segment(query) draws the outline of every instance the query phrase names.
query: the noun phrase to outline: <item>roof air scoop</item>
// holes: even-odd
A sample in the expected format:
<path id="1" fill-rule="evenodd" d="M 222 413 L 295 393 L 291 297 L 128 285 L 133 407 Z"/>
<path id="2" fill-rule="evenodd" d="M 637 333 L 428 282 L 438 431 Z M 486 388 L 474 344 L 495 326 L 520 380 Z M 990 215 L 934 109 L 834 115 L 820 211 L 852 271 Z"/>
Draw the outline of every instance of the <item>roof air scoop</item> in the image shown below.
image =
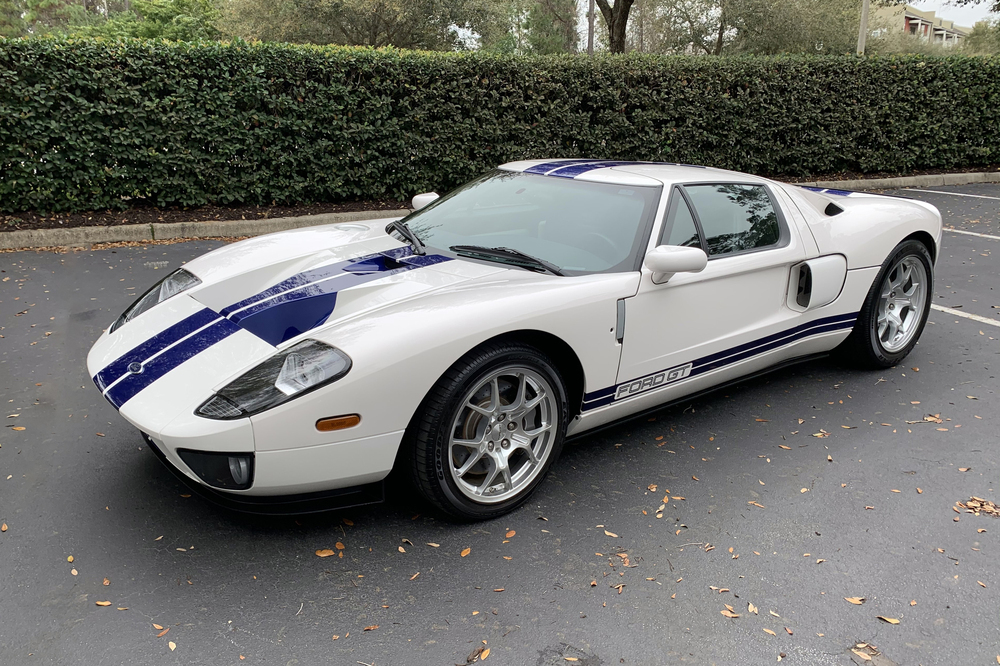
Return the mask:
<path id="1" fill-rule="evenodd" d="M 834 216 L 843 212 L 842 208 L 836 204 L 831 201 L 826 207 L 824 211 L 827 216 Z"/>

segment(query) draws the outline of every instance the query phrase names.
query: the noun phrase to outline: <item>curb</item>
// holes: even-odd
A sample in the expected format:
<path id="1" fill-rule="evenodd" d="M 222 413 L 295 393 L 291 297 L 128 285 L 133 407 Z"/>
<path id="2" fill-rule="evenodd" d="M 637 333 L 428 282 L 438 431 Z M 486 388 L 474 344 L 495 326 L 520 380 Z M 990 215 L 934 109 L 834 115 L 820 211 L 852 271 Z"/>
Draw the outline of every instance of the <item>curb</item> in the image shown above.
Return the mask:
<path id="1" fill-rule="evenodd" d="M 102 227 L 86 227 L 0 232 L 0 250 L 10 250 L 65 246 L 88 246 L 99 243 L 221 237 L 237 237 L 254 236 L 303 227 L 354 221 L 401 217 L 410 211 L 404 209 L 320 214 L 318 215 L 258 220 L 207 221 L 201 222 L 159 223 Z M 875 190 L 908 187 L 959 185 L 978 183 L 1000 183 L 1000 172 L 971 172 L 888 178 L 803 182 L 791 184 L 803 186 L 848 190 Z"/>
<path id="2" fill-rule="evenodd" d="M 890 189 L 902 187 L 941 186 L 950 185 L 961 185 L 977 183 L 1000 183 L 1000 172 L 971 172 L 964 173 L 938 174 L 888 178 L 826 181 L 801 182 L 792 184 L 803 186 L 848 190 L 871 190 Z"/>
<path id="3" fill-rule="evenodd" d="M 317 214 L 317 215 L 259 220 L 241 220 L 123 225 L 104 227 L 80 227 L 64 229 L 47 229 L 0 232 L 0 250 L 9 250 L 67 246 L 90 246 L 94 244 L 129 241 L 137 242 L 186 238 L 237 237 L 255 236 L 297 228 L 345 222 L 402 217 L 410 211 L 404 209 Z"/>

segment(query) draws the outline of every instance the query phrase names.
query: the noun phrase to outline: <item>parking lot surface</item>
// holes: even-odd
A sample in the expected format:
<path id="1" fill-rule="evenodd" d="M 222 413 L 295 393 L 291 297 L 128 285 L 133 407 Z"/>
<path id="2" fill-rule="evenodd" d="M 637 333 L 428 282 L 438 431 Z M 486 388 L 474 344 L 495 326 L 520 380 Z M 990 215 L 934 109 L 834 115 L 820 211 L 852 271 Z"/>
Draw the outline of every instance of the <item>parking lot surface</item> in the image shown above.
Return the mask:
<path id="1" fill-rule="evenodd" d="M 64 253 L 26 252 L 0 254 L 0 380 L 6 409 L 0 449 L 0 619 L 0 664 L 465 664 L 477 658 L 493 664 L 545 665 L 676 664 L 996 664 L 1000 658 L 1000 519 L 957 512 L 954 505 L 976 496 L 1000 502 L 1000 443 L 997 432 L 1000 383 L 1000 185 L 973 185 L 890 192 L 931 201 L 944 213 L 947 230 L 937 267 L 935 306 L 920 343 L 902 366 L 879 372 L 862 372 L 829 360 L 795 366 L 570 443 L 533 499 L 512 515 L 482 524 L 452 524 L 399 488 L 385 504 L 302 517 L 262 518 L 235 514 L 190 496 L 96 390 L 85 368 L 86 353 L 103 328 L 156 279 L 220 243 L 204 241 Z M 320 548 L 344 555 L 317 558 Z"/>

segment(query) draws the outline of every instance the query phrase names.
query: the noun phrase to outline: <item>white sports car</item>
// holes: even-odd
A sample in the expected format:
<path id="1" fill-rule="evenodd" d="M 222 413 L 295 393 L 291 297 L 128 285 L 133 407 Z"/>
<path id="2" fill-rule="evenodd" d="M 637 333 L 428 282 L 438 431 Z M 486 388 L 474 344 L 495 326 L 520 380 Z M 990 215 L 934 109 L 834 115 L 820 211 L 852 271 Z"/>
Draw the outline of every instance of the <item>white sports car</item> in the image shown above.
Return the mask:
<path id="1" fill-rule="evenodd" d="M 920 201 L 834 190 L 812 190 L 730 171 L 683 165 L 574 159 L 509 163 L 445 195 L 418 195 L 407 218 L 313 227 L 253 238 L 209 252 L 166 277 L 127 309 L 94 344 L 87 362 L 98 388 L 166 462 L 215 498 L 255 511 L 303 511 L 319 498 L 342 504 L 378 500 L 383 481 L 395 466 L 438 508 L 462 519 L 490 518 L 512 510 L 533 493 L 568 438 L 783 364 L 846 348 L 853 360 L 875 368 L 895 364 L 914 347 L 927 319 L 942 228 L 938 209 Z"/>

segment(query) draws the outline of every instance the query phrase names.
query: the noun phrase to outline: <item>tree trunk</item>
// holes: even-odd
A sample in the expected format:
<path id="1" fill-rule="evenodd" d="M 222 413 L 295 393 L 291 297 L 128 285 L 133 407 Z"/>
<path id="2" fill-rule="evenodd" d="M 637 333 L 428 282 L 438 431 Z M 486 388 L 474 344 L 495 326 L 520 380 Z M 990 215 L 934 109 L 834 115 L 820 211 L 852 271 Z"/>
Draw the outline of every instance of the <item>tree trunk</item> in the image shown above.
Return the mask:
<path id="1" fill-rule="evenodd" d="M 725 3 L 723 2 L 720 14 L 720 20 L 716 43 L 714 51 L 714 55 L 722 55 L 724 34 L 726 25 L 725 22 L 726 17 L 725 10 Z"/>
<path id="2" fill-rule="evenodd" d="M 626 46 L 626 29 L 630 10 L 635 0 L 615 0 L 614 6 L 609 5 L 607 0 L 596 0 L 608 27 L 609 35 L 609 49 L 611 53 L 624 53 Z"/>

